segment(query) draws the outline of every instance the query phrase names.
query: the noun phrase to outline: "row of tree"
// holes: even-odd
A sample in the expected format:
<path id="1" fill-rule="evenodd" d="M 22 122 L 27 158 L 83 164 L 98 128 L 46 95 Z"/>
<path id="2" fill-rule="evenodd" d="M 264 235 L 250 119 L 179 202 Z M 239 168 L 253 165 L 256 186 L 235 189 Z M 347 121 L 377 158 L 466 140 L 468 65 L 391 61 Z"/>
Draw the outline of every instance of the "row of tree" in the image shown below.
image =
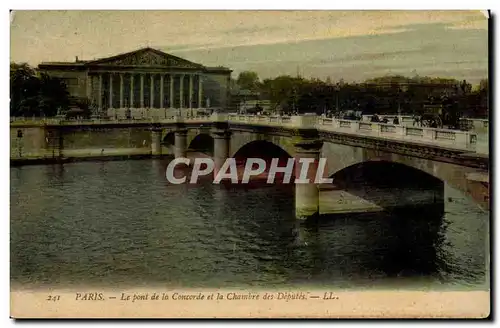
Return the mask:
<path id="1" fill-rule="evenodd" d="M 69 105 L 69 96 L 65 84 L 59 79 L 51 77 L 45 74 L 41 74 L 27 64 L 22 64 L 10 63 L 10 116 L 55 116 L 59 110 L 66 110 Z"/>
<path id="2" fill-rule="evenodd" d="M 236 88 L 253 91 L 259 94 L 261 99 L 269 99 L 273 107 L 279 108 L 285 112 L 291 111 L 324 113 L 326 111 L 341 109 L 359 111 L 369 114 L 375 113 L 386 114 L 404 113 L 409 114 L 419 114 L 426 105 L 442 105 L 446 110 L 457 112 L 460 116 L 479 117 L 488 117 L 488 80 L 484 79 L 474 88 L 466 81 L 460 81 L 453 79 L 422 77 L 387 76 L 371 79 L 361 83 L 347 83 L 342 80 L 333 83 L 329 78 L 324 81 L 317 79 L 306 79 L 299 76 L 281 76 L 261 81 L 256 72 L 246 71 L 239 74 L 238 78 L 233 82 Z"/>

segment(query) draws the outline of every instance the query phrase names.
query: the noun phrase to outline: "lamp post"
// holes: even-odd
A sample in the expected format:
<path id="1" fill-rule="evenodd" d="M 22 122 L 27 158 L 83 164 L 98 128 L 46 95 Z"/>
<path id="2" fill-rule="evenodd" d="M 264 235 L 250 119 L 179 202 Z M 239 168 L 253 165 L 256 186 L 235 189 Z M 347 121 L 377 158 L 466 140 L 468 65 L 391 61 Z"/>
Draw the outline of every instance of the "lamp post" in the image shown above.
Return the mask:
<path id="1" fill-rule="evenodd" d="M 403 93 L 403 95 L 407 95 L 406 94 L 409 89 L 409 85 L 405 83 L 405 84 L 401 86 L 398 90 L 398 113 L 400 125 L 402 122 L 402 117 L 400 99 L 400 94 Z M 403 97 L 404 99 L 406 98 L 404 97 Z"/>
<path id="2" fill-rule="evenodd" d="M 400 99 L 401 91 L 402 91 L 400 87 L 398 87 L 398 92 L 397 96 L 398 106 L 397 113 L 398 111 L 398 117 L 401 117 L 401 108 Z"/>
<path id="3" fill-rule="evenodd" d="M 339 111 L 340 111 L 339 106 L 339 95 L 340 87 L 339 83 L 336 83 L 335 87 L 335 91 L 336 105 L 335 115 L 338 115 Z"/>

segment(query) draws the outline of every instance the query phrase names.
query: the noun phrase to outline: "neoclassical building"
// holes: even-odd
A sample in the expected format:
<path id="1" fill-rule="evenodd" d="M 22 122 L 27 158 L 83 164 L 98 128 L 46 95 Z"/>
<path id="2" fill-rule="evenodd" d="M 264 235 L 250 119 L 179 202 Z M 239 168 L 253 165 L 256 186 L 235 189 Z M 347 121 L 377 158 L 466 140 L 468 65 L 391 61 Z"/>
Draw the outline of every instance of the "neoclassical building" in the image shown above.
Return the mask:
<path id="1" fill-rule="evenodd" d="M 164 112 L 186 112 L 186 109 L 211 108 L 223 110 L 228 107 L 231 70 L 224 67 L 207 67 L 148 47 L 134 51 L 96 60 L 80 60 L 76 58 L 75 62 L 43 62 L 38 66 L 39 70 L 51 76 L 61 78 L 66 84 L 71 97 L 78 98 L 87 98 L 98 111 L 106 113 L 118 113 L 117 109 L 127 109 L 152 110 Z"/>

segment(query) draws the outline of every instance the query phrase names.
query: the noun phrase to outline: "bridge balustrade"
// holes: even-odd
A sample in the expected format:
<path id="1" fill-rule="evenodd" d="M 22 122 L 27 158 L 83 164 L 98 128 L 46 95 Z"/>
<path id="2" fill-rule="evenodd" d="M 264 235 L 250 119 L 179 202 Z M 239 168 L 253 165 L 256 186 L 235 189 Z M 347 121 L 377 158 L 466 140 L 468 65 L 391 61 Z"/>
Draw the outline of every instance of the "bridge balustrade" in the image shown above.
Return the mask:
<path id="1" fill-rule="evenodd" d="M 451 140 L 455 140 L 455 133 L 448 131 L 435 131 L 436 133 L 436 139 L 442 139 Z"/>
<path id="2" fill-rule="evenodd" d="M 69 120 L 49 118 L 30 120 L 29 125 L 97 125 L 104 124 L 163 123 L 167 124 L 179 122 L 200 123 L 223 122 L 256 125 L 296 128 L 315 128 L 320 130 L 395 139 L 420 142 L 427 142 L 433 144 L 441 144 L 469 150 L 477 144 L 477 136 L 473 133 L 463 131 L 398 125 L 339 119 L 319 117 L 313 115 L 291 116 L 271 116 L 215 113 L 210 116 L 197 115 L 189 117 L 173 116 L 162 118 L 158 117 L 142 119 L 103 119 Z M 11 118 L 11 126 L 18 126 L 28 123 L 28 121 Z"/>
<path id="3" fill-rule="evenodd" d="M 423 128 L 408 127 L 406 130 L 406 135 L 411 136 L 417 136 L 422 137 L 423 135 Z"/>
<path id="4" fill-rule="evenodd" d="M 383 134 L 387 133 L 389 134 L 396 133 L 396 126 L 394 125 L 387 125 L 383 124 L 385 125 L 380 125 L 380 132 Z"/>
<path id="5" fill-rule="evenodd" d="M 360 121 L 324 118 L 319 118 L 317 128 L 321 130 L 336 131 L 348 133 L 352 133 L 362 135 L 366 135 L 420 142 L 428 142 L 434 144 L 442 144 L 445 146 L 450 146 L 467 149 L 468 150 L 476 144 L 477 136 L 473 133 L 455 130 L 417 127 L 379 123 L 373 123 L 364 121 Z"/>
<path id="6" fill-rule="evenodd" d="M 352 122 L 351 121 L 343 120 L 339 120 L 339 127 L 342 128 L 349 128 L 350 130 L 352 124 L 351 124 Z"/>
<path id="7" fill-rule="evenodd" d="M 369 123 L 360 122 L 359 125 L 359 129 L 362 130 L 372 131 L 372 125 L 373 124 Z"/>

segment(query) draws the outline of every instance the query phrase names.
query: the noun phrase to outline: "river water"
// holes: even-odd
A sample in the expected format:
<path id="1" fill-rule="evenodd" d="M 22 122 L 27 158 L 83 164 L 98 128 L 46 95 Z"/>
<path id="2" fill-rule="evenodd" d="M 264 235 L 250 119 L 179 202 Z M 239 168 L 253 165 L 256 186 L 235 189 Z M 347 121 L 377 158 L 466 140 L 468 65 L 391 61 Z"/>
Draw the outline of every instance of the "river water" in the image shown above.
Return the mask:
<path id="1" fill-rule="evenodd" d="M 460 193 L 446 186 L 445 190 L 446 202 L 444 215 L 421 212 L 390 214 L 381 213 L 332 216 L 322 216 L 317 224 L 298 224 L 294 219 L 294 200 L 293 185 L 284 185 L 255 188 L 227 187 L 205 183 L 194 186 L 168 184 L 165 179 L 166 160 L 135 160 L 108 162 L 85 162 L 60 165 L 30 166 L 11 168 L 11 281 L 15 287 L 72 286 L 164 286 L 184 288 L 206 287 L 277 288 L 304 287 L 362 289 L 372 288 L 451 289 L 489 289 L 488 257 L 489 215 Z"/>

